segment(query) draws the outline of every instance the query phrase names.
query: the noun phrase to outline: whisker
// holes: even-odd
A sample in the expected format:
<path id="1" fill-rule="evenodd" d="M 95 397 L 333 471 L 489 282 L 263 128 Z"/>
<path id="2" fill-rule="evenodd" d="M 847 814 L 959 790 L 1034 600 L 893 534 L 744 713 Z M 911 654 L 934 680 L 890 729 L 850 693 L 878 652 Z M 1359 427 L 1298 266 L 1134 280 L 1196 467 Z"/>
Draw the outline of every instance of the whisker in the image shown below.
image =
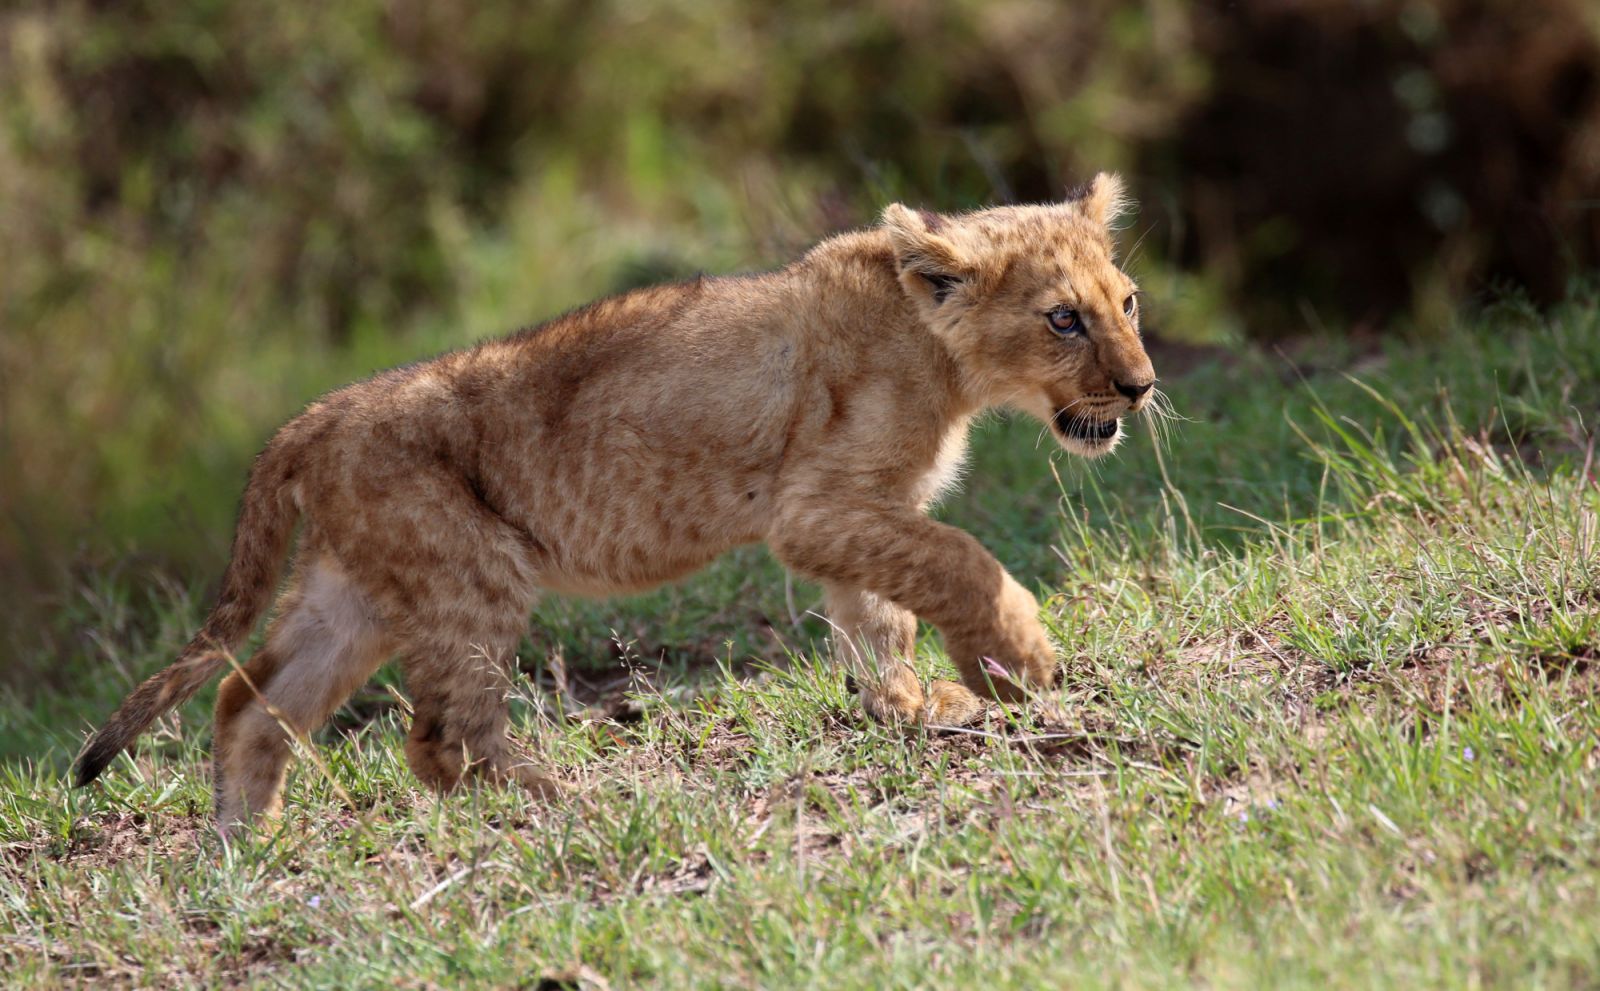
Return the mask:
<path id="1" fill-rule="evenodd" d="M 1190 419 L 1176 412 L 1171 399 L 1163 390 L 1157 388 L 1152 391 L 1149 408 L 1152 412 L 1164 419 L 1185 422 L 1195 422 Z"/>
<path id="2" fill-rule="evenodd" d="M 1163 391 L 1158 388 L 1152 391 L 1146 410 L 1150 415 L 1147 419 L 1151 426 L 1153 436 L 1163 449 L 1170 449 L 1174 427 L 1177 423 L 1194 422 L 1175 411 L 1170 397 Z"/>

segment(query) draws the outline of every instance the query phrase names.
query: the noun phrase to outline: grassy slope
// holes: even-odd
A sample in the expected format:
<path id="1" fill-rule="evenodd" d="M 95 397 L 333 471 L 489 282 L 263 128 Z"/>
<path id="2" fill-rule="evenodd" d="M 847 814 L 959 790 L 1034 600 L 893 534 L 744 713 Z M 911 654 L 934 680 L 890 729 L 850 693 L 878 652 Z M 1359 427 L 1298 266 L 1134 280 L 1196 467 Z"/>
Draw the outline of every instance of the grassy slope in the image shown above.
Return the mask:
<path id="1" fill-rule="evenodd" d="M 667 674 L 640 692 L 641 720 L 554 721 L 549 672 L 537 663 L 519 712 L 543 759 L 587 787 L 572 809 L 542 809 L 508 793 L 474 792 L 439 801 L 417 790 L 398 752 L 400 712 L 373 697 L 290 778 L 288 816 L 280 831 L 224 848 L 207 832 L 203 702 L 88 792 L 67 792 L 59 775 L 86 713 L 102 714 L 134 676 L 164 664 L 196 610 L 175 590 L 132 604 L 114 581 L 81 601 L 76 618 L 119 674 L 70 698 L 4 709 L 6 761 L 0 776 L 0 972 L 24 986 L 90 979 L 142 985 L 513 986 L 561 976 L 574 986 L 1138 985 L 1591 985 L 1600 980 L 1600 718 L 1592 693 L 1600 670 L 1600 493 L 1579 474 L 1600 393 L 1600 309 L 1592 299 L 1545 320 L 1503 309 L 1429 347 L 1394 346 L 1360 359 L 1306 351 L 1294 359 L 1241 358 L 1202 367 L 1169 383 L 1185 422 L 1163 456 L 1142 436 L 1113 462 L 1085 470 L 1049 453 L 1029 424 L 989 423 L 979 435 L 969 492 L 945 509 L 1042 590 L 1069 664 L 1061 725 L 991 723 L 984 735 L 904 735 L 862 722 L 837 675 L 814 657 L 815 620 L 792 625 L 778 570 L 759 552 L 741 554 L 687 585 L 628 605 L 545 604 L 527 653 L 559 647 L 592 682 L 601 665 L 669 645 Z M 930 673 L 946 665 L 929 637 L 922 657 Z M 750 653 L 782 661 L 750 678 Z M 1351 367 L 1374 392 L 1327 370 Z M 802 585 L 793 598 L 802 613 L 816 596 Z M 633 648 L 608 651 L 608 627 Z"/>

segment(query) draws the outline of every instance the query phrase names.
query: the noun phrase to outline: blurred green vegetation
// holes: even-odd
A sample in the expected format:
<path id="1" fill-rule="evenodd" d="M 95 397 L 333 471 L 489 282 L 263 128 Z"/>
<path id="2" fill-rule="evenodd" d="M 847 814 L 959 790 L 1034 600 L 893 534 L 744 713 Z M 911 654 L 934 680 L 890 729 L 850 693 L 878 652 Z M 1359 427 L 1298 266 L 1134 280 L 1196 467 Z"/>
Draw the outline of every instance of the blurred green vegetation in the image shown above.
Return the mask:
<path id="1" fill-rule="evenodd" d="M 1588 188 L 1570 177 L 1597 140 L 1596 14 L 1573 3 L 1373 2 L 1352 15 L 1341 4 L 1196 6 L 1173 0 L 1094 0 L 1064 5 L 1029 0 L 549 3 L 383 0 L 261 5 L 202 0 L 102 3 L 19 0 L 0 11 L 0 585 L 18 605 L 114 559 L 181 575 L 212 574 L 223 556 L 245 465 L 276 425 L 323 390 L 378 369 L 534 322 L 601 294 L 683 274 L 776 265 L 825 233 L 870 221 L 891 198 L 951 209 L 1004 200 L 1049 198 L 1097 168 L 1124 169 L 1146 206 L 1127 242 L 1162 336 L 1213 342 L 1341 327 L 1382 310 L 1421 313 L 1494 275 L 1545 269 L 1498 265 L 1481 232 L 1501 217 L 1499 187 L 1467 188 L 1452 178 L 1489 158 L 1468 139 L 1503 110 L 1528 125 L 1490 173 L 1537 200 L 1559 230 L 1562 258 L 1590 258 L 1590 215 L 1560 213 Z M 1250 76 L 1261 41 L 1308 28 L 1338 52 L 1364 51 L 1362 75 L 1394 114 L 1357 114 L 1355 126 L 1394 126 L 1318 158 L 1280 161 L 1273 115 L 1332 121 L 1304 86 L 1325 85 L 1327 74 Z M 1352 304 L 1341 266 L 1378 238 L 1414 255 L 1394 287 L 1380 279 Z M 1356 214 L 1328 188 L 1364 196 L 1374 181 L 1400 190 L 1364 227 L 1342 226 L 1338 260 L 1312 252 L 1323 216 Z M 1509 109 L 1476 92 L 1500 71 L 1468 59 L 1487 32 L 1516 57 Z M 1349 173 L 1355 162 L 1441 164 L 1422 119 L 1461 137 L 1456 171 Z M 1246 135 L 1218 158 L 1204 140 L 1221 122 Z M 1247 194 L 1286 187 L 1319 190 L 1315 202 Z M 1552 115 L 1571 135 L 1545 141 Z"/>

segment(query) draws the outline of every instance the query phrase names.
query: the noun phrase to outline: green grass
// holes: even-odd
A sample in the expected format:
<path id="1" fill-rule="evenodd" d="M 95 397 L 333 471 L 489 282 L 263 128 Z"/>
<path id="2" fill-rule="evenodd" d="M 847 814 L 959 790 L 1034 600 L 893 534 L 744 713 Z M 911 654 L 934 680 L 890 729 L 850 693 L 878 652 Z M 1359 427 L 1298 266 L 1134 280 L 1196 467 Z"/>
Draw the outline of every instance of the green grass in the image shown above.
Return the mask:
<path id="1" fill-rule="evenodd" d="M 1600 393 L 1600 304 L 1591 293 L 1547 317 L 1504 305 L 1428 341 L 1392 341 L 1365 353 L 1309 346 L 1287 357 L 1220 354 L 1166 381 L 1184 421 L 1163 449 L 1141 435 L 1110 463 L 1075 465 L 1028 423 L 992 420 L 977 434 L 968 489 L 943 509 L 1040 590 L 1068 668 L 1057 720 L 992 721 L 978 734 L 899 733 L 866 722 L 817 648 L 816 590 L 796 585 L 793 616 L 780 572 L 762 552 L 742 552 L 685 585 L 626 603 L 546 602 L 535 615 L 517 712 L 529 745 L 583 791 L 571 808 L 542 808 L 515 794 L 479 790 L 440 800 L 418 789 L 399 752 L 403 714 L 384 691 L 369 692 L 292 775 L 282 828 L 224 846 L 209 830 L 203 700 L 83 792 L 67 790 L 61 773 L 87 719 L 100 718 L 135 678 L 165 663 L 199 613 L 193 596 L 177 584 L 140 588 L 137 570 L 94 576 L 60 620 L 76 644 L 54 662 L 68 688 L 5 703 L 0 771 L 0 970 L 11 985 L 386 987 L 923 986 L 1595 986 L 1600 970 L 1600 498 L 1589 457 Z M 545 657 L 557 648 L 585 685 L 628 680 L 639 716 L 564 718 Z M 918 658 L 929 676 L 949 669 L 931 635 Z"/>

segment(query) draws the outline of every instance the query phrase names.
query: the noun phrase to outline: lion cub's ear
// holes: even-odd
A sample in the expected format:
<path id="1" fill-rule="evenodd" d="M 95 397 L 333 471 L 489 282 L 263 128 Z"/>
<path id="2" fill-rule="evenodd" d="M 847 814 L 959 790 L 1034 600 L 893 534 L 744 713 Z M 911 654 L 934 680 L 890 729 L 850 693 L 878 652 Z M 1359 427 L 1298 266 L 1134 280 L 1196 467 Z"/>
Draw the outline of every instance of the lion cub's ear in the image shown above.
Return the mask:
<path id="1" fill-rule="evenodd" d="M 953 243 L 939 233 L 947 222 L 937 214 L 911 209 L 896 202 L 884 210 L 881 222 L 891 241 L 901 282 L 912 299 L 937 308 L 959 290 L 972 274 L 970 266 Z"/>
<path id="2" fill-rule="evenodd" d="M 1066 199 L 1097 225 L 1108 228 L 1113 227 L 1121 216 L 1132 207 L 1132 201 L 1126 194 L 1124 184 L 1120 177 L 1113 173 L 1101 172 L 1088 182 L 1067 190 Z"/>

